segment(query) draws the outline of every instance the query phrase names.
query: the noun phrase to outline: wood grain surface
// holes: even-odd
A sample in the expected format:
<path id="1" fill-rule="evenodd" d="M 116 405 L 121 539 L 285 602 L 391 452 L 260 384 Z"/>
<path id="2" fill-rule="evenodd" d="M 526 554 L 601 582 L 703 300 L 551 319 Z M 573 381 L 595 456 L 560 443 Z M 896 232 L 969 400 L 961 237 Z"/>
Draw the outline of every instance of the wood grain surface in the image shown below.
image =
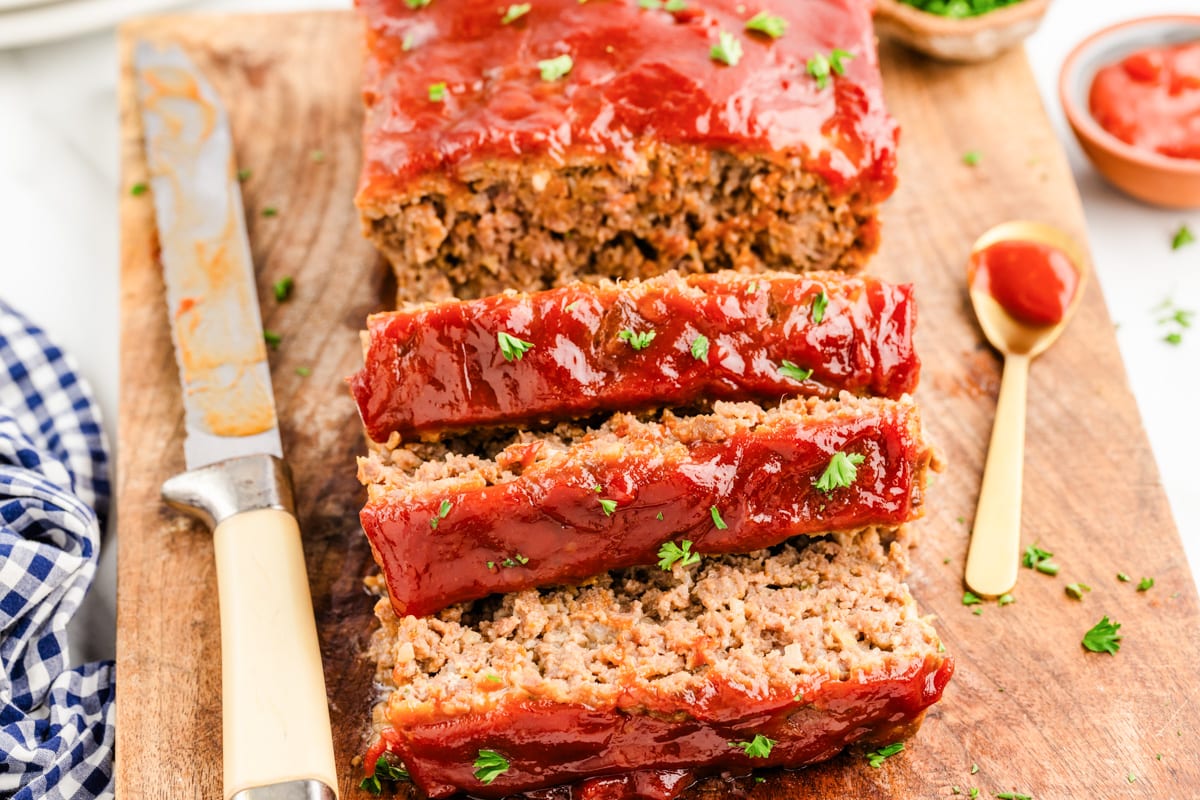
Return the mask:
<path id="1" fill-rule="evenodd" d="M 979 66 L 949 67 L 885 48 L 883 66 L 890 107 L 903 125 L 900 190 L 885 206 L 884 247 L 871 268 L 877 275 L 915 283 L 921 312 L 918 341 L 925 369 L 918 396 L 928 428 L 950 465 L 932 488 L 910 585 L 958 662 L 955 678 L 906 751 L 875 770 L 854 750 L 825 765 L 743 786 L 757 798 L 923 798 L 1019 791 L 1037 798 L 1194 798 L 1200 795 L 1200 760 L 1197 756 L 1200 624 L 1196 593 L 1121 363 L 1099 287 L 1090 284 L 1076 320 L 1057 345 L 1032 366 L 1022 541 L 1051 549 L 1062 570 L 1056 578 L 1022 569 L 1012 606 L 986 605 L 978 616 L 961 604 L 963 562 L 998 385 L 999 363 L 972 320 L 963 284 L 964 262 L 973 238 L 994 223 L 1013 217 L 1045 220 L 1085 236 L 1078 197 L 1021 52 Z M 205 71 L 229 109 L 240 166 L 252 171 L 243 188 L 265 325 L 284 337 L 271 357 L 284 449 L 293 469 L 332 710 L 342 797 L 361 797 L 357 764 L 372 696 L 372 666 L 361 655 L 374 622 L 361 580 L 373 567 L 356 515 L 364 496 L 355 479 L 354 457 L 362 450 L 359 423 L 342 380 L 360 365 L 358 331 L 368 313 L 385 307 L 393 292 L 384 265 L 360 236 L 352 200 L 359 165 L 358 26 L 347 12 L 275 16 L 166 18 L 128 25 L 122 34 L 122 339 L 118 482 L 119 525 L 117 794 L 121 799 L 220 797 L 220 645 L 211 540 L 204 528 L 162 506 L 158 485 L 183 468 L 181 400 L 169 338 L 150 199 L 127 191 L 146 176 L 127 52 L 134 37 L 180 43 Z M 1116 656 L 1083 651 L 1080 638 L 1103 614 L 1122 623 L 1123 645 Z M 288 274 L 296 279 L 293 298 L 277 304 L 270 285 Z M 1081 602 L 1066 597 L 1063 586 L 1077 580 L 1093 587 Z M 1143 575 L 1156 578 L 1153 589 L 1138 593 L 1134 585 Z M 961 161 L 969 149 L 982 154 L 975 168 Z"/>

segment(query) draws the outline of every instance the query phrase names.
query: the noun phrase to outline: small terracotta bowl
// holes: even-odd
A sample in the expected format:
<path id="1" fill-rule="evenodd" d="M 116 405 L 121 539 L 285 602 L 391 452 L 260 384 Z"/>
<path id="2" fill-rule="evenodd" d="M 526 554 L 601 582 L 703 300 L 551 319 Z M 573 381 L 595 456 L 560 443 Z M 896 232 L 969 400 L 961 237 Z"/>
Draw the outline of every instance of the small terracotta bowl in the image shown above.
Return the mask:
<path id="1" fill-rule="evenodd" d="M 973 17 L 950 18 L 926 12 L 896 0 L 876 0 L 875 29 L 879 36 L 891 38 L 936 59 L 953 62 L 976 62 L 989 60 L 1020 43 L 1036 30 L 1051 0 L 1027 0 Z"/>
<path id="2" fill-rule="evenodd" d="M 1200 40 L 1200 15 L 1169 15 L 1134 19 L 1105 28 L 1087 38 L 1074 48 L 1064 61 L 1059 80 L 1059 95 L 1066 117 L 1082 148 L 1095 167 L 1108 181 L 1131 196 L 1151 204 L 1174 208 L 1200 207 L 1200 161 L 1167 157 L 1131 146 L 1105 131 L 1090 114 L 1088 99 L 1091 85 L 1098 70 L 1142 49 Z"/>

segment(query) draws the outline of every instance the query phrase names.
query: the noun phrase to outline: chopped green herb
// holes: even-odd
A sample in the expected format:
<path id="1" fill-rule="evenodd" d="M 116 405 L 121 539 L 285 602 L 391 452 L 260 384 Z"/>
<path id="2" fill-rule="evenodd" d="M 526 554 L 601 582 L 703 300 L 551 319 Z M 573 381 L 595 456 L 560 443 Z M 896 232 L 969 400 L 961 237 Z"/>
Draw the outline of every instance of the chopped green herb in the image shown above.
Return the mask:
<path id="1" fill-rule="evenodd" d="M 515 556 L 516 561 L 523 566 L 529 562 L 529 558 L 519 553 L 518 552 Z"/>
<path id="2" fill-rule="evenodd" d="M 1137 781 L 1137 776 L 1131 772 L 1127 774 L 1126 778 L 1129 783 L 1133 783 Z"/>
<path id="3" fill-rule="evenodd" d="M 653 330 L 649 331 L 635 332 L 628 329 L 623 329 L 618 334 L 618 339 L 630 345 L 636 351 L 642 350 L 649 346 L 656 336 L 656 334 Z"/>
<path id="4" fill-rule="evenodd" d="M 1040 572 L 1052 576 L 1057 575 L 1060 570 L 1060 566 L 1048 561 L 1042 561 L 1035 564 L 1035 569 Z"/>
<path id="5" fill-rule="evenodd" d="M 709 341 L 707 337 L 702 334 L 696 337 L 691 344 L 690 352 L 695 359 L 703 362 L 707 360 L 709 349 Z"/>
<path id="6" fill-rule="evenodd" d="M 263 331 L 263 337 L 266 344 L 273 349 L 277 349 L 280 345 L 282 341 L 282 336 L 278 333 L 265 328 Z"/>
<path id="7" fill-rule="evenodd" d="M 936 15 L 953 18 L 961 18 L 975 16 L 989 12 L 1001 7 L 1014 4 L 1020 0 L 900 0 L 905 4 Z"/>
<path id="8" fill-rule="evenodd" d="M 743 56 L 743 49 L 739 40 L 732 34 L 726 31 L 720 31 L 717 44 L 710 49 L 710 59 L 723 63 L 729 66 L 736 66 Z"/>
<path id="9" fill-rule="evenodd" d="M 405 0 L 406 6 L 410 9 L 416 9 L 428 6 L 433 0 Z"/>
<path id="10" fill-rule="evenodd" d="M 957 517 L 956 518 L 956 522 L 960 524 L 965 524 L 965 519 L 963 516 L 959 516 Z"/>
<path id="11" fill-rule="evenodd" d="M 432 529 L 437 529 L 440 521 L 446 517 L 451 509 L 451 504 L 448 499 L 443 499 L 440 505 L 437 513 L 430 521 L 430 525 Z"/>
<path id="12" fill-rule="evenodd" d="M 1177 250 L 1187 245 L 1195 242 L 1195 237 L 1186 224 L 1180 226 L 1173 237 L 1171 246 L 1173 250 Z"/>
<path id="13" fill-rule="evenodd" d="M 741 748 L 748 757 L 757 758 L 767 758 L 770 754 L 773 747 L 777 742 L 761 734 L 756 734 L 752 740 L 748 741 L 733 741 L 729 742 L 730 746 Z"/>
<path id="14" fill-rule="evenodd" d="M 959 786 L 956 785 L 951 787 L 951 793 L 954 795 L 959 795 L 962 793 Z"/>
<path id="15" fill-rule="evenodd" d="M 603 491 L 603 487 L 598 484 L 593 487 L 593 491 L 596 493 L 600 493 Z"/>
<path id="16" fill-rule="evenodd" d="M 1082 645 L 1092 652 L 1106 652 L 1114 655 L 1119 649 L 1122 636 L 1117 634 L 1121 624 L 1110 621 L 1106 615 L 1083 636 Z"/>
<path id="17" fill-rule="evenodd" d="M 687 6 L 686 0 L 668 0 L 664 6 L 666 11 L 674 13 L 686 10 Z"/>
<path id="18" fill-rule="evenodd" d="M 773 39 L 777 39 L 786 33 L 789 23 L 782 17 L 770 14 L 765 11 L 760 11 L 746 22 L 745 29 L 749 31 L 757 31 L 765 34 Z"/>
<path id="19" fill-rule="evenodd" d="M 1015 597 L 1010 593 L 1005 593 L 1000 596 L 997 600 L 998 606 L 1005 606 L 1011 604 L 1015 602 Z"/>
<path id="20" fill-rule="evenodd" d="M 323 163 L 325 160 L 325 154 L 323 150 L 319 149 L 314 149 L 310 151 L 310 160 L 315 163 Z"/>
<path id="21" fill-rule="evenodd" d="M 301 377 L 307 377 L 311 376 L 312 372 L 311 368 L 307 366 L 298 366 L 295 370 L 295 374 Z"/>
<path id="22" fill-rule="evenodd" d="M 950 557 L 945 557 L 943 560 L 943 564 L 948 564 L 952 561 Z"/>
<path id="23" fill-rule="evenodd" d="M 761 776 L 754 776 L 754 779 L 756 783 L 762 783 L 766 781 L 765 777 Z"/>
<path id="24" fill-rule="evenodd" d="M 903 751 L 905 747 L 903 742 L 897 742 L 892 744 L 871 752 L 867 753 L 869 765 L 874 768 L 880 768 L 885 760 Z"/>
<path id="25" fill-rule="evenodd" d="M 574 65 L 573 58 L 568 54 L 564 54 L 551 59 L 541 60 L 537 62 L 542 81 L 551 82 L 556 81 L 561 79 L 570 73 Z"/>
<path id="26" fill-rule="evenodd" d="M 284 302 L 289 299 L 294 287 L 294 279 L 290 276 L 285 276 L 273 284 L 272 288 L 274 296 L 277 302 Z"/>
<path id="27" fill-rule="evenodd" d="M 978 765 L 976 763 L 972 763 L 971 769 L 970 770 L 970 774 L 974 775 L 978 773 L 979 769 Z"/>
<path id="28" fill-rule="evenodd" d="M 1151 577 L 1143 577 L 1138 584 L 1137 589 L 1138 592 L 1145 592 L 1154 586 L 1155 580 Z"/>
<path id="29" fill-rule="evenodd" d="M 979 789 L 975 787 L 969 788 L 968 796 L 973 800 L 979 796 Z"/>
<path id="30" fill-rule="evenodd" d="M 710 512 L 713 523 L 718 530 L 724 530 L 728 528 L 728 526 L 724 521 L 717 506 L 713 504 L 710 508 Z"/>
<path id="31" fill-rule="evenodd" d="M 488 673 L 483 677 L 488 681 L 494 683 L 501 683 L 502 679 L 497 675 L 493 673 Z"/>
<path id="32" fill-rule="evenodd" d="M 638 4 L 641 9 L 648 10 L 656 10 L 662 8 L 663 3 L 662 0 L 638 0 Z"/>
<path id="33" fill-rule="evenodd" d="M 834 489 L 848 487 L 853 484 L 857 476 L 857 466 L 863 463 L 865 456 L 855 453 L 849 454 L 839 451 L 834 453 L 827 467 L 815 485 L 818 490 L 827 494 L 831 493 Z"/>
<path id="34" fill-rule="evenodd" d="M 1026 547 L 1022 559 L 1022 564 L 1027 568 L 1033 568 L 1039 562 L 1051 558 L 1054 554 L 1033 544 Z"/>
<path id="35" fill-rule="evenodd" d="M 813 298 L 811 305 L 811 319 L 814 324 L 820 324 L 823 320 L 828 303 L 828 297 L 823 289 Z"/>
<path id="36" fill-rule="evenodd" d="M 447 87 L 446 82 L 440 82 L 429 85 L 428 90 L 428 99 L 432 102 L 442 102 L 444 99 Z"/>
<path id="37" fill-rule="evenodd" d="M 598 501 L 606 516 L 611 516 L 615 511 L 617 507 L 617 501 L 611 499 L 601 498 Z"/>
<path id="38" fill-rule="evenodd" d="M 522 340 L 505 332 L 502 331 L 497 333 L 497 338 L 501 353 L 507 362 L 512 362 L 514 359 L 521 360 L 526 352 L 534 346 L 534 343 Z"/>
<path id="39" fill-rule="evenodd" d="M 564 309 L 565 312 L 569 313 L 579 306 L 581 301 L 575 300 L 567 305 Z"/>
<path id="40" fill-rule="evenodd" d="M 1122 582 L 1128 582 L 1131 580 L 1130 576 L 1122 572 L 1117 574 L 1117 579 Z"/>
<path id="41" fill-rule="evenodd" d="M 994 795 L 999 800 L 1033 800 L 1032 796 L 1030 795 L 1017 792 L 1005 792 Z"/>
<path id="42" fill-rule="evenodd" d="M 855 55 L 851 52 L 838 48 L 834 48 L 831 52 L 829 58 L 830 64 L 833 72 L 840 76 L 845 74 L 845 62 L 854 59 Z"/>
<path id="43" fill-rule="evenodd" d="M 779 368 L 779 372 L 787 378 L 801 382 L 806 380 L 812 375 L 813 369 L 805 369 L 788 360 L 783 360 Z"/>
<path id="44" fill-rule="evenodd" d="M 965 591 L 962 598 L 962 604 L 965 606 L 977 605 L 983 602 L 981 598 L 970 591 Z"/>
<path id="45" fill-rule="evenodd" d="M 982 157 L 980 151 L 976 150 L 971 150 L 963 155 L 962 160 L 965 165 L 974 167 L 980 163 Z"/>
<path id="46" fill-rule="evenodd" d="M 407 33 L 403 36 L 401 47 L 404 52 L 412 51 L 416 45 L 416 41 L 415 36 L 411 33 Z"/>
<path id="47" fill-rule="evenodd" d="M 501 562 L 501 566 L 507 568 L 511 568 L 516 566 L 518 562 L 511 558 L 506 558 Z"/>
<path id="48" fill-rule="evenodd" d="M 1091 587 L 1082 583 L 1072 583 L 1065 586 L 1065 591 L 1068 596 L 1079 601 L 1083 599 L 1083 594 L 1091 591 Z"/>
<path id="49" fill-rule="evenodd" d="M 808 59 L 806 65 L 806 69 L 809 75 L 815 79 L 818 89 L 824 90 L 828 86 L 830 71 L 830 63 L 828 57 L 821 53 L 817 53 Z"/>
<path id="50" fill-rule="evenodd" d="M 1179 345 L 1182 341 L 1182 334 L 1179 332 L 1171 332 L 1163 337 L 1163 341 L 1173 345 Z"/>
<path id="51" fill-rule="evenodd" d="M 140 182 L 132 185 L 130 189 L 130 194 L 133 196 L 139 196 L 145 194 L 149 189 L 148 183 Z"/>
<path id="52" fill-rule="evenodd" d="M 278 216 L 278 209 L 273 206 L 265 206 L 261 211 L 261 216 L 268 218 Z"/>
<path id="53" fill-rule="evenodd" d="M 978 606 L 973 609 L 972 613 L 976 616 L 982 616 L 984 610 L 983 606 Z"/>
<path id="54" fill-rule="evenodd" d="M 531 3 L 522 3 L 508 6 L 501 20 L 502 24 L 507 25 L 527 14 L 531 9 Z"/>
<path id="55" fill-rule="evenodd" d="M 664 518 L 663 512 L 660 511 L 656 516 L 657 521 L 662 521 Z"/>
<path id="56" fill-rule="evenodd" d="M 409 780 L 410 777 L 403 764 L 393 764 L 385 753 L 376 762 L 373 773 L 362 780 L 359 787 L 375 795 L 382 793 L 382 780 L 394 781 Z"/>
<path id="57" fill-rule="evenodd" d="M 490 784 L 498 777 L 509 770 L 509 762 L 497 752 L 492 750 L 480 750 L 474 764 L 475 769 L 474 774 L 477 779 L 484 784 Z"/>
<path id="58" fill-rule="evenodd" d="M 252 175 L 252 170 L 246 168 L 242 168 L 237 171 L 236 176 L 238 181 L 243 182 L 247 181 Z"/>
<path id="59" fill-rule="evenodd" d="M 485 563 L 488 570 L 493 570 L 495 566 L 495 562 L 491 561 L 486 561 Z"/>
<path id="60" fill-rule="evenodd" d="M 662 570 L 669 571 L 677 563 L 684 567 L 697 563 L 701 560 L 701 555 L 691 550 L 693 543 L 689 540 L 684 540 L 678 545 L 668 541 L 661 546 L 658 552 L 659 559 L 658 565 Z"/>

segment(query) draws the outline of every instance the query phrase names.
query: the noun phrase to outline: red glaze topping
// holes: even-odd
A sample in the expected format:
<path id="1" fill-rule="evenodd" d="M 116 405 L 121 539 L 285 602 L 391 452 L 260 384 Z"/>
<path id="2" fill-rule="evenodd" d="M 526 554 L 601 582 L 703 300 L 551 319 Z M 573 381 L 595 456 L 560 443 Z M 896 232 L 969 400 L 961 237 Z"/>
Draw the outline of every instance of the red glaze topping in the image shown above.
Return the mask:
<path id="1" fill-rule="evenodd" d="M 797 535 L 908 522 L 918 514 L 930 452 L 921 438 L 916 409 L 908 404 L 858 404 L 853 411 L 797 421 L 789 418 L 732 434 L 727 440 L 692 443 L 683 458 L 651 442 L 640 448 L 630 440 L 618 454 L 602 446 L 599 451 L 577 447 L 565 457 L 533 464 L 511 481 L 470 491 L 370 501 L 360 514 L 361 522 L 385 577 L 396 614 L 426 615 L 458 602 L 545 585 L 574 582 L 612 569 L 657 563 L 660 545 L 689 539 L 699 553 L 743 553 L 773 545 Z M 864 455 L 852 484 L 822 493 L 815 485 L 837 451 Z M 444 499 L 451 507 L 431 534 L 431 521 L 439 516 Z M 719 528 L 711 509 L 715 506 L 726 528 Z M 610 515 L 599 502 L 617 502 Z"/>
<path id="2" fill-rule="evenodd" d="M 783 695 L 715 684 L 701 698 L 666 698 L 662 714 L 634 713 L 618 709 L 597 709 L 533 700 L 511 704 L 490 712 L 445 719 L 408 719 L 397 715 L 363 761 L 369 775 L 382 752 L 393 752 L 404 762 L 414 782 L 432 798 L 447 797 L 461 791 L 487 799 L 572 782 L 569 798 L 605 797 L 614 800 L 637 798 L 668 800 L 687 787 L 689 773 L 712 774 L 723 769 L 742 771 L 763 767 L 797 767 L 828 759 L 854 741 L 891 742 L 915 732 L 926 709 L 939 699 L 954 670 L 952 659 L 919 662 L 881 674 L 856 675 L 847 681 L 819 680 L 797 699 L 790 692 Z M 509 761 L 509 769 L 486 786 L 473 775 L 473 764 L 481 749 L 495 750 Z M 767 758 L 751 758 L 729 742 L 749 740 L 758 732 L 776 741 Z M 633 772 L 630 778 L 609 778 L 652 760 L 660 780 L 647 780 L 647 771 Z"/>
<path id="3" fill-rule="evenodd" d="M 1058 248 L 1042 243 L 1015 240 L 997 242 L 971 256 L 969 282 L 972 288 L 988 292 L 1013 318 L 1032 325 L 1052 325 L 1061 321 L 1078 288 L 1079 276 L 1068 255 Z"/>
<path id="4" fill-rule="evenodd" d="M 526 14 L 504 25 L 501 18 L 508 4 L 485 0 L 439 0 L 413 10 L 402 0 L 356 0 L 367 23 L 368 56 L 364 76 L 364 163 L 359 204 L 385 203 L 428 172 L 455 172 L 475 159 L 544 156 L 558 163 L 573 153 L 630 159 L 645 141 L 802 157 L 806 168 L 821 175 L 836 192 L 862 191 L 872 202 L 884 199 L 894 189 L 897 127 L 884 108 L 870 11 L 862 0 L 791 0 L 775 3 L 770 12 L 788 20 L 788 31 L 778 39 L 745 30 L 745 24 L 761 7 L 736 0 L 688 0 L 686 11 L 642 10 L 636 0 L 538 0 Z M 808 59 L 819 53 L 828 56 L 835 47 L 855 54 L 842 75 L 833 75 L 823 90 L 805 69 Z M 709 54 L 723 30 L 733 36 L 744 52 L 734 67 L 713 60 Z M 564 55 L 574 59 L 570 73 L 556 80 L 544 81 L 537 63 Z M 430 86 L 446 84 L 441 101 L 430 100 Z"/>
<path id="5" fill-rule="evenodd" d="M 1101 69 L 1095 77 L 1090 92 L 1089 104 L 1092 115 L 1105 130 L 1134 147 L 1173 158 L 1200 159 L 1200 41 L 1186 44 L 1142 50 Z"/>
<path id="6" fill-rule="evenodd" d="M 502 295 L 469 302 L 441 304 L 416 311 L 374 315 L 369 320 L 370 344 L 363 369 L 349 381 L 367 432 L 376 441 L 385 442 L 394 430 L 406 438 L 418 432 L 577 417 L 601 411 L 634 410 L 706 400 L 776 400 L 787 395 L 835 396 L 839 391 L 894 397 L 914 391 L 920 371 L 912 340 L 916 314 L 910 286 L 893 286 L 871 278 L 693 275 L 684 283 L 703 292 L 681 290 L 679 278 L 653 280 L 625 290 L 578 285 L 527 295 Z M 521 356 L 507 361 L 497 338 L 502 331 L 534 345 Z M 622 330 L 655 335 L 640 351 L 620 338 Z M 785 360 L 813 373 L 801 381 L 780 370 Z M 823 291 L 828 301 L 821 323 L 813 323 L 813 303 Z M 708 352 L 698 359 L 691 349 L 700 334 L 708 339 Z"/>

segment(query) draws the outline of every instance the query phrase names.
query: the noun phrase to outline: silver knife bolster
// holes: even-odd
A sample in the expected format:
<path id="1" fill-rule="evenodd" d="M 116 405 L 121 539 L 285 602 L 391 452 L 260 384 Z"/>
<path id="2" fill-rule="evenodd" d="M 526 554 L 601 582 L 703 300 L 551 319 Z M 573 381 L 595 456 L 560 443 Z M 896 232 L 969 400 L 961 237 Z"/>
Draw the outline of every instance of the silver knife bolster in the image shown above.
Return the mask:
<path id="1" fill-rule="evenodd" d="M 230 800 L 337 800 L 335 791 L 319 780 L 311 779 L 250 788 L 236 793 Z"/>
<path id="2" fill-rule="evenodd" d="M 179 474 L 165 481 L 161 488 L 162 497 L 173 507 L 197 517 L 206 523 L 210 529 L 235 514 L 258 509 L 277 508 L 294 515 L 294 499 L 290 477 L 286 464 L 280 459 L 264 453 L 225 460 Z"/>

